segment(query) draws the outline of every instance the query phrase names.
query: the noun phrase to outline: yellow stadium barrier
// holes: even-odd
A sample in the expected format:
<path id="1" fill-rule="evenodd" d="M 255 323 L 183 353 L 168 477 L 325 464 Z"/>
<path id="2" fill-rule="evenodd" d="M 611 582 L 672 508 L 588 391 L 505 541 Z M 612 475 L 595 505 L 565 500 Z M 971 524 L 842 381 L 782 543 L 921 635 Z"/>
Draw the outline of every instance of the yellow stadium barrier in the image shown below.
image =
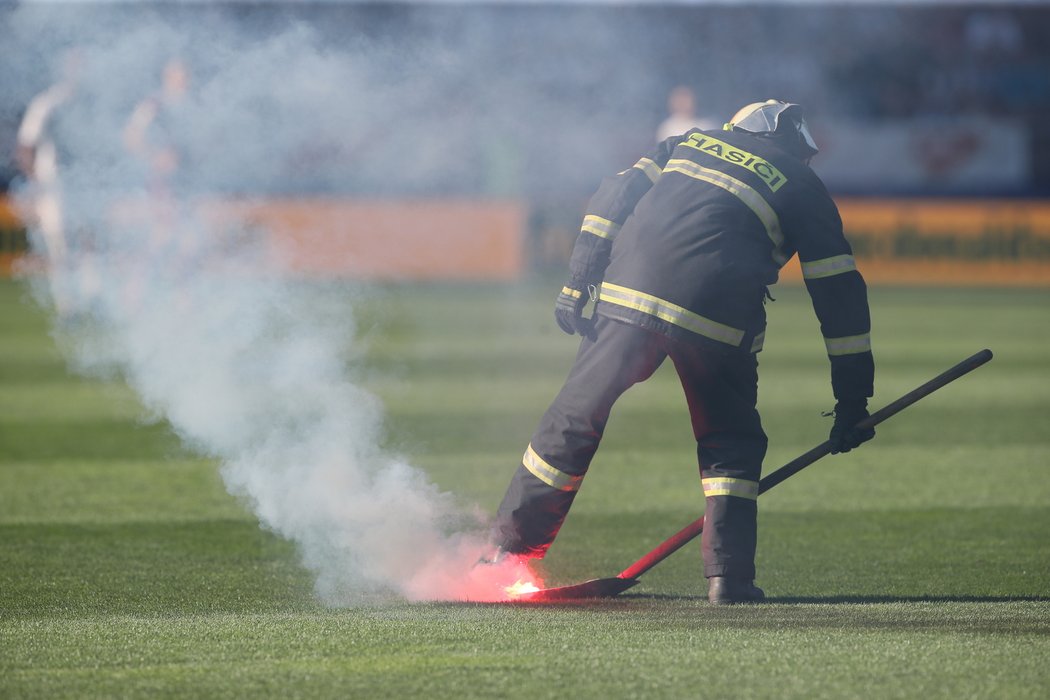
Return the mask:
<path id="1" fill-rule="evenodd" d="M 1029 286 L 1050 286 L 1050 202 L 1039 200 L 999 200 L 871 199 L 837 198 L 846 234 L 853 247 L 858 267 L 870 283 L 881 284 Z M 796 257 L 782 272 L 781 280 L 802 280 Z"/>

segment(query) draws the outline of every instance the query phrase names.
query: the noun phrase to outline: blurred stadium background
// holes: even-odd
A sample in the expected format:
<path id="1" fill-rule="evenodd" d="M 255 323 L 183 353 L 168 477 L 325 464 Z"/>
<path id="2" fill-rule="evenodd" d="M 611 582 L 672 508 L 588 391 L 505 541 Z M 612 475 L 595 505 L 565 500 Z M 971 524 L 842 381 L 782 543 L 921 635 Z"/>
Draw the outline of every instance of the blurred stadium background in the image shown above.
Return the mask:
<path id="1" fill-rule="evenodd" d="M 1040 2 L 772 2 L 312 3 L 76 3 L 62 6 L 63 23 L 25 23 L 32 6 L 0 6 L 9 59 L 0 77 L 0 190 L 18 189 L 20 177 L 14 158 L 16 135 L 28 101 L 54 81 L 58 46 L 81 46 L 90 62 L 91 48 L 142 23 L 162 21 L 175 35 L 198 26 L 231 24 L 262 39 L 301 26 L 322 51 L 382 49 L 385 56 L 401 55 L 393 74 L 408 81 L 424 73 L 430 88 L 376 118 L 334 124 L 302 140 L 273 144 L 271 169 L 209 174 L 207 195 L 252 204 L 251 219 L 291 251 L 293 263 L 308 270 L 368 276 L 513 279 L 563 267 L 574 239 L 582 207 L 602 176 L 628 166 L 654 142 L 658 125 L 668 116 L 668 95 L 679 85 L 695 93 L 697 117 L 718 125 L 743 104 L 770 95 L 804 104 L 823 151 L 814 164 L 841 205 L 847 230 L 870 282 L 1047 285 L 1050 280 L 1050 6 Z M 0 246 L 5 268 L 26 249 L 26 232 L 9 197 L 0 206 Z M 160 49 L 120 76 L 148 93 L 155 86 L 164 52 Z M 404 140 L 428 141 L 426 161 L 399 168 Z M 429 256 L 426 266 L 391 259 L 388 247 L 408 245 Z M 181 48 L 192 78 L 206 78 L 216 63 Z M 212 156 L 196 153 L 198 166 Z M 278 105 L 258 104 L 260 113 Z"/>
<path id="2" fill-rule="evenodd" d="M 6 3 L 0 0 L 0 570 L 0 697 L 546 697 L 571 691 L 575 697 L 1045 697 L 1050 649 L 1050 502 L 1047 380 L 1050 368 L 1050 4 L 1040 2 L 654 1 Z M 697 592 L 699 557 L 681 554 L 647 575 L 641 595 L 606 607 L 410 606 L 329 611 L 303 561 L 298 511 L 352 535 L 359 520 L 330 517 L 326 504 L 360 494 L 320 479 L 290 479 L 269 493 L 300 507 L 277 521 L 223 480 L 231 451 L 196 451 L 201 422 L 225 435 L 299 414 L 300 401 L 274 401 L 283 377 L 329 378 L 313 354 L 288 353 L 311 371 L 296 375 L 268 363 L 302 327 L 282 313 L 312 303 L 339 330 L 352 320 L 365 342 L 337 348 L 352 377 L 381 398 L 388 420 L 382 446 L 404 455 L 440 488 L 486 510 L 498 503 L 528 430 L 560 385 L 576 343 L 552 324 L 551 307 L 588 198 L 602 177 L 631 165 L 653 142 L 679 85 L 695 94 L 696 117 L 718 125 L 744 103 L 773 96 L 805 104 L 822 152 L 813 163 L 838 201 L 861 269 L 872 284 L 879 406 L 983 346 L 996 351 L 994 363 L 895 422 L 869 446 L 786 484 L 762 508 L 761 584 L 781 604 L 752 611 L 711 609 Z M 106 325 L 64 324 L 26 301 L 25 281 L 2 279 L 29 248 L 32 191 L 15 163 L 17 134 L 31 100 L 56 82 L 65 52 L 75 47 L 85 63 L 88 110 L 65 115 L 79 149 L 65 155 L 79 192 L 68 231 L 74 250 L 109 241 L 124 264 L 120 203 L 146 179 L 124 150 L 120 132 L 174 55 L 184 61 L 199 114 L 177 133 L 184 158 L 170 188 L 240 222 L 308 276 L 285 306 L 250 280 L 216 294 L 192 257 L 141 247 L 150 264 L 115 276 L 113 303 L 141 293 L 141 278 L 152 275 L 160 293 L 145 303 L 106 306 L 133 339 L 131 371 L 117 376 L 69 357 L 73 338 L 89 358 L 107 361 Z M 698 515 L 695 450 L 674 371 L 667 367 L 622 400 L 603 446 L 602 471 L 583 492 L 547 564 L 553 583 L 570 583 L 613 572 Z M 773 469 L 824 438 L 829 397 L 823 343 L 802 285 L 784 284 L 771 317 L 761 402 Z M 157 393 L 141 395 L 143 365 L 166 390 L 159 403 L 193 408 L 156 423 Z M 365 490 L 390 524 L 418 499 Z M 358 293 L 357 278 L 415 281 Z M 356 583 L 341 553 L 325 563 Z M 310 461 L 290 461 L 292 474 L 315 474 Z M 262 339 L 247 359 L 229 350 Z M 311 484 L 334 498 L 307 500 Z M 339 423 L 340 439 L 361 426 Z"/>

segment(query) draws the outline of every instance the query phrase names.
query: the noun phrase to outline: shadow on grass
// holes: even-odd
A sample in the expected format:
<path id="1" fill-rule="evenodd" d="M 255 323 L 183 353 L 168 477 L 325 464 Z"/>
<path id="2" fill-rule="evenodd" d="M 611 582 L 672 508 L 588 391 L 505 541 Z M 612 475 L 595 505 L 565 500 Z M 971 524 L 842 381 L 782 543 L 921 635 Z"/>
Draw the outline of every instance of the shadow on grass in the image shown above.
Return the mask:
<path id="1" fill-rule="evenodd" d="M 1050 619 L 1045 608 L 1016 603 L 1050 603 L 1050 597 L 1007 595 L 891 596 L 851 595 L 816 597 L 772 597 L 765 604 L 725 606 L 710 605 L 702 595 L 632 594 L 613 598 L 534 603 L 523 602 L 490 604 L 486 607 L 523 611 L 535 610 L 538 615 L 600 620 L 604 618 L 622 625 L 627 618 L 634 624 L 650 625 L 664 629 L 794 630 L 803 633 L 808 630 L 824 630 L 828 633 L 854 633 L 859 630 L 909 634 L 918 631 L 946 634 L 968 633 L 1050 636 Z M 924 605 L 929 603 L 948 603 L 944 605 Z"/>
<path id="2" fill-rule="evenodd" d="M 859 596 L 841 595 L 843 596 L 776 597 L 767 599 L 769 603 L 793 604 L 871 604 L 894 603 L 943 603 L 947 602 L 968 603 L 1038 602 L 1050 602 L 1050 596 L 1028 596 L 1008 595 L 996 596 L 988 595 L 900 596 L 881 595 L 877 596 Z"/>
<path id="3" fill-rule="evenodd" d="M 990 595 L 897 596 L 887 595 L 840 595 L 838 596 L 797 596 L 767 597 L 765 604 L 810 605 L 914 603 L 995 603 L 1018 602 L 1050 602 L 1050 596 Z M 628 594 L 620 598 L 624 600 L 675 601 L 685 601 L 689 602 L 706 601 L 706 596 L 694 595 L 650 594 Z"/>

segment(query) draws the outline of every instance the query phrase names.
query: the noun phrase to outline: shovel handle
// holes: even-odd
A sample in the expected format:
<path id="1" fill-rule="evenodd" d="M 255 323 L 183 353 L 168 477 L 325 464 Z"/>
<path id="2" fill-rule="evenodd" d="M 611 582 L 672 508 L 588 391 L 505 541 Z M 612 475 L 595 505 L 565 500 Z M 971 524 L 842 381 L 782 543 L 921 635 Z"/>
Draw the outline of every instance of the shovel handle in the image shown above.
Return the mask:
<path id="1" fill-rule="evenodd" d="M 988 362 L 994 356 L 989 349 L 984 349 L 883 407 L 858 423 L 857 427 L 870 428 L 884 421 L 937 390 Z M 703 529 L 704 518 L 701 516 L 638 560 L 619 574 L 617 578 L 634 579 L 643 574 L 699 535 Z M 759 481 L 759 494 L 763 493 L 830 453 L 830 441 L 825 441 Z"/>
<path id="2" fill-rule="evenodd" d="M 937 390 L 979 367 L 992 359 L 993 355 L 989 349 L 984 349 L 888 404 L 866 418 L 858 422 L 856 428 L 872 428 Z M 774 472 L 761 479 L 759 489 L 759 494 L 767 491 L 809 465 L 830 453 L 831 446 L 829 441 L 825 441 L 813 449 L 798 457 Z"/>
<path id="3" fill-rule="evenodd" d="M 699 535 L 702 531 L 704 519 L 702 515 L 700 518 L 690 523 L 677 533 L 659 545 L 616 576 L 624 579 L 634 579 L 640 576 Z"/>

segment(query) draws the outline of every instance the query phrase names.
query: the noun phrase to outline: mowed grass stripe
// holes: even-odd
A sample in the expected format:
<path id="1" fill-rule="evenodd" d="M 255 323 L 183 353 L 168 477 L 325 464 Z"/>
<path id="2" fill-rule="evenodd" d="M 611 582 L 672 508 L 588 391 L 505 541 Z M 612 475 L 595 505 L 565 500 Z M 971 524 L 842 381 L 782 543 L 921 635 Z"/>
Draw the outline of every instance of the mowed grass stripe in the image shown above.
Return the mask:
<path id="1" fill-rule="evenodd" d="M 205 611 L 244 612 L 285 609 L 298 603 L 314 607 L 308 575 L 298 567 L 292 545 L 262 531 L 254 520 L 212 520 L 185 522 L 131 522 L 107 524 L 41 524 L 0 526 L 0 537 L 4 542 L 4 566 L 0 573 L 0 587 L 4 592 L 3 617 L 52 616 L 79 618 L 93 615 L 106 616 L 119 613 L 175 615 Z"/>
<path id="2" fill-rule="evenodd" d="M 33 639 L 5 662 L 5 683 L 10 689 L 69 698 L 89 687 L 98 693 L 177 696 L 259 696 L 284 687 L 294 696 L 333 697 L 354 693 L 395 697 L 443 694 L 459 697 L 561 697 L 566 685 L 584 697 L 667 697 L 687 691 L 730 697 L 933 697 L 1034 697 L 1043 676 L 1038 664 L 1018 662 L 1046 648 L 1046 627 L 1032 621 L 1032 605 L 940 604 L 793 605 L 751 610 L 723 610 L 684 601 L 673 606 L 656 603 L 534 610 L 459 606 L 416 606 L 405 610 L 286 615 L 229 615 L 81 620 L 65 626 L 48 621 L 0 625 L 0 639 Z M 746 672 L 736 663 L 720 663 L 709 649 L 738 649 L 747 653 Z M 56 670 L 45 675 L 34 669 L 38 658 Z M 95 654 L 82 655 L 82 640 L 91 640 Z"/>
<path id="3" fill-rule="evenodd" d="M 224 491 L 216 464 L 207 460 L 174 458 L 155 461 L 142 461 L 122 459 L 10 461 L 0 471 L 0 524 L 160 522 L 176 522 L 217 518 L 234 518 L 254 521 L 254 517 Z"/>
<path id="4" fill-rule="evenodd" d="M 619 599 L 591 604 L 542 607 L 408 604 L 389 596 L 353 610 L 324 610 L 311 595 L 312 582 L 291 545 L 259 528 L 248 510 L 223 492 L 215 463 L 189 455 L 164 423 L 148 424 L 121 384 L 72 377 L 54 363 L 55 349 L 40 311 L 24 303 L 17 285 L 0 281 L 0 331 L 7 363 L 0 375 L 0 696 L 9 697 L 561 697 L 999 697 L 1044 698 L 1050 675 L 1039 659 L 1050 658 L 1050 484 L 1042 469 L 1050 462 L 1048 294 L 1040 291 L 872 290 L 879 406 L 986 345 L 998 356 L 987 366 L 881 426 L 877 440 L 852 454 L 828 458 L 762 497 L 758 580 L 776 602 L 768 606 L 722 610 L 704 603 L 697 542 L 674 555 Z M 346 361 L 387 404 L 387 444 L 469 505 L 493 511 L 539 417 L 569 369 L 578 341 L 559 332 L 551 320 L 553 285 L 397 287 L 355 309 L 366 341 Z M 673 369 L 665 366 L 652 381 L 629 392 L 614 411 L 608 434 L 561 536 L 544 564 L 551 581 L 563 583 L 613 575 L 699 514 L 702 507 L 690 427 Z M 818 416 L 831 405 L 827 360 L 808 298 L 800 288 L 774 290 L 767 349 L 761 356 L 761 410 L 771 444 L 766 473 L 825 438 L 831 422 Z M 14 395 L 27 410 L 6 403 Z"/>
<path id="5" fill-rule="evenodd" d="M 124 421 L 143 421 L 148 415 L 134 394 L 125 384 L 84 381 L 76 382 L 67 377 L 0 385 L 0 419 L 6 424 L 89 422 L 104 419 Z"/>

